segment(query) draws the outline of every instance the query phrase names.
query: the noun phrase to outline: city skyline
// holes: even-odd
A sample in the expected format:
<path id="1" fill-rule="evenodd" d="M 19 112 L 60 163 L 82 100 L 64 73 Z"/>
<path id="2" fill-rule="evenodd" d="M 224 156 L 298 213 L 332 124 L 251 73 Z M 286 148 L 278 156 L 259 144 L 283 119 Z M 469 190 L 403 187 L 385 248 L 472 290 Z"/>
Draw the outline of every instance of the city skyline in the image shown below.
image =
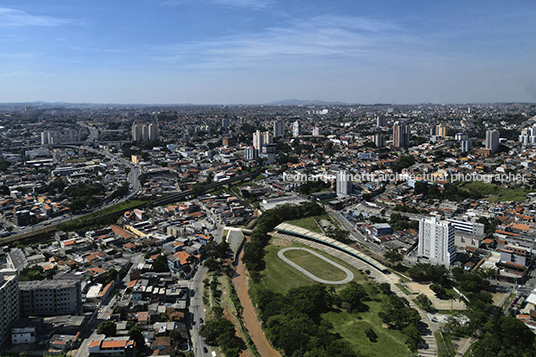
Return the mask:
<path id="1" fill-rule="evenodd" d="M 495 1 L 428 3 L 409 1 L 402 4 L 392 1 L 361 3 L 340 0 L 327 3 L 316 1 L 287 3 L 275 0 L 175 0 L 120 2 L 94 1 L 91 5 L 52 1 L 43 4 L 34 0 L 23 3 L 9 1 L 0 5 L 0 43 L 3 49 L 0 59 L 0 95 L 3 102 L 59 101 L 64 102 L 171 104 L 261 104 L 292 98 L 353 103 L 459 103 L 536 102 L 536 85 L 534 36 L 536 4 L 528 1 L 518 1 L 512 4 Z"/>

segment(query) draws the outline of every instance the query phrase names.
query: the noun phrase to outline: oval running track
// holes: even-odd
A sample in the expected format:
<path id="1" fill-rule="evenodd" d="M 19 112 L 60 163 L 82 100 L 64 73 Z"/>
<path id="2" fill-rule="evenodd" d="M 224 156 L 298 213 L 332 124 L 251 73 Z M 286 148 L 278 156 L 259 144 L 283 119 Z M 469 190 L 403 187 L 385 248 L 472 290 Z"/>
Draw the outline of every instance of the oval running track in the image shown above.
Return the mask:
<path id="1" fill-rule="evenodd" d="M 354 279 L 354 274 L 348 269 L 340 265 L 325 257 L 320 254 L 309 249 L 296 247 L 291 247 L 282 249 L 278 253 L 278 257 L 282 259 L 282 260 L 296 269 L 301 272 L 308 277 L 318 282 L 325 284 L 330 284 L 334 285 L 339 284 L 344 284 L 348 283 Z M 333 281 L 321 279 L 284 256 L 285 251 L 286 252 L 290 250 L 298 250 L 305 251 L 325 261 L 341 270 L 347 274 L 346 278 L 342 280 L 337 281 Z"/>

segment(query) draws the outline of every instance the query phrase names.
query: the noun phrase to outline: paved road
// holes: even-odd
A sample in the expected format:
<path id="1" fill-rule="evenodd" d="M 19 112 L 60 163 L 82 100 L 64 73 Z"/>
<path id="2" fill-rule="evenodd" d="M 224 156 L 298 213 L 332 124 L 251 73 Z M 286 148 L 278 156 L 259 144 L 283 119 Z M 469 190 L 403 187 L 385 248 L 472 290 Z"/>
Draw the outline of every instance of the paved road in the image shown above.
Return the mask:
<path id="1" fill-rule="evenodd" d="M 199 330 L 202 326 L 201 319 L 206 322 L 206 316 L 204 315 L 209 313 L 209 311 L 205 311 L 204 304 L 202 299 L 204 286 L 203 281 L 205 278 L 207 270 L 204 266 L 199 266 L 197 271 L 190 282 L 191 297 L 190 302 L 191 319 L 189 324 L 191 337 L 193 345 L 192 348 L 196 357 L 199 356 L 207 356 L 211 355 L 211 348 L 205 343 L 204 338 L 199 335 Z M 223 232 L 224 228 L 217 217 L 213 215 L 207 210 L 207 213 L 210 218 L 214 220 L 216 226 L 216 230 L 212 232 L 215 243 L 220 243 L 222 240 Z M 203 352 L 206 347 L 207 353 Z"/>
<path id="2" fill-rule="evenodd" d="M 340 284 L 346 284 L 354 279 L 354 275 L 351 271 L 344 267 L 321 255 L 309 249 L 294 247 L 281 249 L 278 253 L 278 257 L 284 261 L 310 278 L 318 282 L 325 284 L 329 284 L 333 285 Z M 348 275 L 343 280 L 335 281 L 326 280 L 319 278 L 305 269 L 300 266 L 284 256 L 285 251 L 286 252 L 290 250 L 296 250 L 305 251 L 327 262 L 345 272 Z"/>

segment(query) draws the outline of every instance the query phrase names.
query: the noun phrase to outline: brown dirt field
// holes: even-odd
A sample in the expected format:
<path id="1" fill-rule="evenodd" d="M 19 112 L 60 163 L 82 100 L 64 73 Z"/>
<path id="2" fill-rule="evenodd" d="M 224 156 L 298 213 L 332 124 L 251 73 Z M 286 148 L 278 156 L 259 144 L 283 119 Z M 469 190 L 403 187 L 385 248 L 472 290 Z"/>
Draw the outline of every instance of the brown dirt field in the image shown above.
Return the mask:
<path id="1" fill-rule="evenodd" d="M 255 310 L 247 291 L 246 282 L 246 270 L 245 266 L 242 262 L 243 251 L 242 251 L 238 260 L 238 264 L 236 268 L 234 277 L 232 279 L 233 286 L 235 287 L 237 294 L 243 307 L 243 319 L 249 333 L 259 353 L 263 357 L 281 357 L 280 353 L 274 350 L 266 338 L 257 318 Z"/>

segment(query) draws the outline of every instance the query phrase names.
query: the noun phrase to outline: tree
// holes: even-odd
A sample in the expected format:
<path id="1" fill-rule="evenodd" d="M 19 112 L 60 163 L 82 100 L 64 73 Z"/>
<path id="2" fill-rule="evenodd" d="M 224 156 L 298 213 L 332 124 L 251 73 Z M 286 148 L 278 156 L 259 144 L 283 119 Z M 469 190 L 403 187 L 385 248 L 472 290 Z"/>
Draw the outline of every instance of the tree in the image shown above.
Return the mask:
<path id="1" fill-rule="evenodd" d="M 138 350 L 142 350 L 145 346 L 145 339 L 142 334 L 141 331 L 140 326 L 136 325 L 130 329 L 129 332 L 129 336 L 135 343 L 135 345 Z"/>
<path id="2" fill-rule="evenodd" d="M 432 284 L 430 287 L 431 290 L 439 297 L 445 296 L 446 294 L 446 293 L 445 289 L 441 286 L 437 284 Z"/>
<path id="3" fill-rule="evenodd" d="M 384 257 L 394 265 L 395 264 L 403 261 L 403 255 L 393 250 L 388 250 L 384 255 Z"/>
<path id="4" fill-rule="evenodd" d="M 377 342 L 377 335 L 374 331 L 372 327 L 368 327 L 365 331 L 365 334 L 369 340 L 369 341 L 373 342 Z"/>
<path id="5" fill-rule="evenodd" d="M 97 333 L 106 335 L 106 337 L 112 337 L 116 335 L 117 329 L 116 324 L 112 321 L 105 321 L 101 323 L 100 323 L 97 329 Z"/>
<path id="6" fill-rule="evenodd" d="M 423 309 L 429 312 L 432 311 L 432 304 L 428 297 L 427 296 L 423 294 L 419 294 L 416 299 L 417 301 Z"/>
<path id="7" fill-rule="evenodd" d="M 365 289 L 354 281 L 352 281 L 340 292 L 339 296 L 342 302 L 349 304 L 349 310 L 354 310 L 360 307 L 362 303 L 362 299 L 367 295 Z"/>

